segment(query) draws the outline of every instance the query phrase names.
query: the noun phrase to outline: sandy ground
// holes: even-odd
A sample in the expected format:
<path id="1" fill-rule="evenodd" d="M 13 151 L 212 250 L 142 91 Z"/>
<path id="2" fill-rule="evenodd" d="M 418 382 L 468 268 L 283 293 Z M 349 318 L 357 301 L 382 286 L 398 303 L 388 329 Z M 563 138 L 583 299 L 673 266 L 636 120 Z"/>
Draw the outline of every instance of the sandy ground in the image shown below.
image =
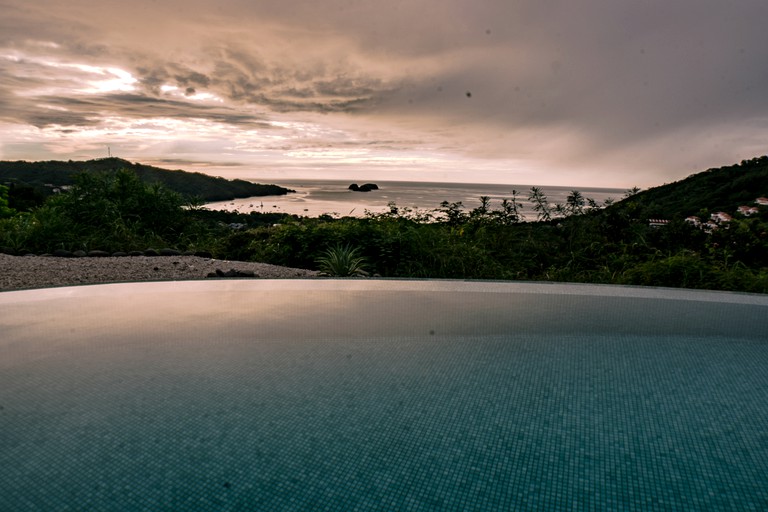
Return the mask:
<path id="1" fill-rule="evenodd" d="M 12 256 L 0 253 L 0 291 L 86 284 L 124 282 L 205 279 L 210 274 L 218 270 L 225 273 L 234 270 L 243 273 L 238 277 L 246 277 L 253 271 L 253 278 L 311 278 L 319 276 L 317 271 L 291 268 L 260 263 L 220 260 L 190 256 L 148 256 L 66 258 L 34 256 Z"/>

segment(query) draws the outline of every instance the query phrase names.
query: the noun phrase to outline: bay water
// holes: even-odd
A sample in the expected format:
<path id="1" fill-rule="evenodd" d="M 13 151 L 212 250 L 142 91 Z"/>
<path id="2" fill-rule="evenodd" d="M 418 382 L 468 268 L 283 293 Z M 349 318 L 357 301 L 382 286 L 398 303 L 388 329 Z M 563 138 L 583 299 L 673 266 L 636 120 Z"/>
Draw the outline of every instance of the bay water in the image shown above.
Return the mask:
<path id="1" fill-rule="evenodd" d="M 296 191 L 280 196 L 261 196 L 209 203 L 205 206 L 211 209 L 237 211 L 241 213 L 258 212 L 279 212 L 311 217 L 327 214 L 336 217 L 353 216 L 362 218 L 367 212 L 378 213 L 389 211 L 389 204 L 394 203 L 400 208 L 408 208 L 423 211 L 431 211 L 439 208 L 442 201 L 454 202 L 461 201 L 466 212 L 480 205 L 480 196 L 490 197 L 491 208 L 499 208 L 503 199 L 511 199 L 513 191 L 517 191 L 517 200 L 523 207 L 521 213 L 529 220 L 535 219 L 535 213 L 527 199 L 531 186 L 525 185 L 376 181 L 379 189 L 366 192 L 356 192 L 348 189 L 350 182 L 339 180 L 298 180 L 274 181 L 270 182 Z M 546 186 L 541 188 L 552 204 L 565 203 L 568 195 L 574 190 L 579 190 L 585 198 L 591 198 L 601 204 L 608 198 L 619 200 L 625 192 L 621 189 L 564 187 Z"/>

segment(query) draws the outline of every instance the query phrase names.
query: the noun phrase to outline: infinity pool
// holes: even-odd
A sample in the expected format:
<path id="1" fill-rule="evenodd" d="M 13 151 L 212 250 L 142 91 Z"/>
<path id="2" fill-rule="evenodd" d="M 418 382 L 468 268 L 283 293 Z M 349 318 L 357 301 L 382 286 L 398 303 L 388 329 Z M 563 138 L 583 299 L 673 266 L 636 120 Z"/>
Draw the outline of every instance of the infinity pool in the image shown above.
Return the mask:
<path id="1" fill-rule="evenodd" d="M 0 510 L 211 510 L 669 510 L 768 510 L 768 296 L 603 286 L 439 281 L 375 281 L 347 280 L 265 281 L 249 280 L 102 285 L 0 293 Z"/>

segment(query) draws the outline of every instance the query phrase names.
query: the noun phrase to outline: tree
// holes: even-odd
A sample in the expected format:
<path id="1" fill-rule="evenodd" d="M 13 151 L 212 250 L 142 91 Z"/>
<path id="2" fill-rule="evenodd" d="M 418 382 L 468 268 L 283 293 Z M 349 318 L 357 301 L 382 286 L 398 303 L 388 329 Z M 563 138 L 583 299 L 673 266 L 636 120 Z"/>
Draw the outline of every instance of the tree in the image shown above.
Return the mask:
<path id="1" fill-rule="evenodd" d="M 517 201 L 517 197 L 518 191 L 513 189 L 511 199 L 504 198 L 502 201 L 500 210 L 494 210 L 491 214 L 496 220 L 499 223 L 503 225 L 508 225 L 518 223 L 520 220 L 520 211 L 523 207 Z"/>
<path id="2" fill-rule="evenodd" d="M 533 209 L 537 214 L 537 220 L 542 221 L 549 221 L 552 217 L 552 208 L 546 196 L 541 188 L 533 186 L 535 187 L 531 187 L 528 199 L 533 205 Z"/>
<path id="3" fill-rule="evenodd" d="M 472 221 L 481 223 L 489 220 L 490 212 L 490 198 L 487 196 L 481 196 L 480 198 L 481 204 L 470 212 L 469 216 Z"/>
<path id="4" fill-rule="evenodd" d="M 583 213 L 585 202 L 585 200 L 581 192 L 577 190 L 573 190 L 566 198 L 566 213 L 573 215 L 578 215 Z"/>
<path id="5" fill-rule="evenodd" d="M 16 213 L 15 210 L 9 207 L 8 198 L 9 188 L 3 185 L 0 185 L 0 219 L 10 217 Z"/>
<path id="6" fill-rule="evenodd" d="M 457 226 L 465 222 L 467 216 L 463 211 L 463 204 L 461 201 L 450 203 L 447 201 L 440 202 L 441 209 L 437 210 L 445 215 L 447 224 L 451 226 Z"/>

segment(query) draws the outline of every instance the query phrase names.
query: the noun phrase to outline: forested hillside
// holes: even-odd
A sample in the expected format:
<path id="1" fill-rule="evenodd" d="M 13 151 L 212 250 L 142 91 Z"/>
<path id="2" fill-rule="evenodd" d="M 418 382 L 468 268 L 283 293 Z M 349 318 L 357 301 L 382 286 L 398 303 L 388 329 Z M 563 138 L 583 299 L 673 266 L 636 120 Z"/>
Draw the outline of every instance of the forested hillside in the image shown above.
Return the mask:
<path id="1" fill-rule="evenodd" d="M 690 176 L 680 181 L 651 188 L 636 194 L 626 200 L 611 207 L 617 210 L 634 209 L 636 215 L 651 218 L 674 219 L 702 213 L 710 213 L 720 211 L 733 212 L 738 206 L 753 204 L 757 197 L 768 196 L 768 156 L 760 156 L 734 165 L 710 169 Z"/>
<path id="2" fill-rule="evenodd" d="M 76 174 L 84 172 L 113 172 L 128 168 L 146 183 L 158 183 L 186 198 L 198 198 L 206 202 L 212 202 L 252 196 L 282 195 L 292 191 L 276 185 L 255 184 L 241 179 L 229 180 L 196 172 L 188 172 L 180 170 L 169 170 L 127 161 L 119 158 L 105 158 L 86 161 L 46 161 L 40 162 L 12 161 L 0 161 L 0 184 L 18 182 L 30 185 L 39 190 L 46 184 L 56 187 L 73 185 Z"/>

